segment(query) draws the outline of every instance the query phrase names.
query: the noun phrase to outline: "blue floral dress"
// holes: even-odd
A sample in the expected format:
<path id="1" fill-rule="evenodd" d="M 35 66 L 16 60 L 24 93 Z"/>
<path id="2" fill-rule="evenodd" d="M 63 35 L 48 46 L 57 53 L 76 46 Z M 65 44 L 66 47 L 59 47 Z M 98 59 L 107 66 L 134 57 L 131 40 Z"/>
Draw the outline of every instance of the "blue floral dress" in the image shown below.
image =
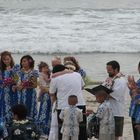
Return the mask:
<path id="1" fill-rule="evenodd" d="M 36 81 L 34 78 L 37 79 L 38 75 L 38 71 L 36 70 L 31 70 L 31 71 L 27 73 L 21 70 L 20 75 L 20 82 L 22 83 L 23 89 L 22 88 L 20 95 L 21 93 L 20 98 L 20 103 L 26 105 L 26 106 L 28 110 L 27 117 L 31 118 L 35 121 L 37 118 L 37 102 L 36 93 L 37 95 L 36 89 L 32 87 L 33 82 Z M 36 83 L 35 83 L 36 85 L 38 84 Z M 32 80 L 33 78 L 33 81 L 30 80 Z"/>
<path id="2" fill-rule="evenodd" d="M 42 135 L 46 135 L 49 136 L 50 129 L 51 117 L 51 100 L 49 95 L 47 91 L 46 93 L 42 93 L 40 101 L 40 105 L 38 117 L 38 123 L 39 123 Z M 49 87 L 49 83 L 44 80 L 43 81 L 43 77 L 40 73 L 39 80 L 40 87 L 41 86 L 48 88 Z"/>
<path id="3" fill-rule="evenodd" d="M 7 122 L 8 121 L 11 119 L 12 115 L 10 110 L 12 106 L 19 103 L 19 95 L 17 91 L 14 92 L 12 89 L 13 86 L 17 84 L 18 80 L 19 65 L 15 65 L 12 69 L 8 70 L 6 70 L 3 72 L 2 73 L 2 84 L 1 91 L 4 92 L 0 95 L 2 95 L 1 101 L 2 99 L 2 102 L 3 116 Z"/>
<path id="4" fill-rule="evenodd" d="M 140 123 L 140 94 L 139 92 L 138 95 L 133 98 L 132 98 L 130 106 L 129 115 L 131 118 L 135 119 L 135 123 Z M 137 87 L 140 88 L 140 79 L 139 79 L 136 84 L 137 84 Z M 139 103 L 135 103 L 138 101 Z"/>

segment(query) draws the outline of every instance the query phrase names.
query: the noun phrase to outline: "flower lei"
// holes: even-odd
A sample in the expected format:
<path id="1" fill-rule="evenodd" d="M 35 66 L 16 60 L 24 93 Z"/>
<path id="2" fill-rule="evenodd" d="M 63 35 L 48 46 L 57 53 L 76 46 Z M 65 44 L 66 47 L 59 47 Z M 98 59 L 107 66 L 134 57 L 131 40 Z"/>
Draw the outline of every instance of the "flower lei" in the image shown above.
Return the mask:
<path id="1" fill-rule="evenodd" d="M 114 80 L 117 78 L 123 77 L 125 76 L 121 73 L 119 73 L 114 77 L 113 78 L 109 77 L 104 81 L 102 85 L 108 88 L 108 89 L 112 89 L 113 83 L 114 85 Z"/>
<path id="2" fill-rule="evenodd" d="M 14 120 L 12 121 L 16 124 L 25 124 L 29 122 L 29 120 L 25 119 L 27 120 L 20 120 L 22 121 Z"/>

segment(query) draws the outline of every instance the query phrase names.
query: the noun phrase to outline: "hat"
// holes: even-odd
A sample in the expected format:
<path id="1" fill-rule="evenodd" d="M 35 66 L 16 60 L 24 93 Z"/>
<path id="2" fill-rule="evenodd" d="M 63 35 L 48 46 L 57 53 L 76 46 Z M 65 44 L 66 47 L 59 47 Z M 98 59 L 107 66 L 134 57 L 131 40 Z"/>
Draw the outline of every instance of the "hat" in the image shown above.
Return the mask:
<path id="1" fill-rule="evenodd" d="M 108 94 L 111 94 L 109 93 L 114 92 L 110 89 L 109 89 L 106 87 L 102 85 L 98 85 L 100 86 L 97 86 L 91 89 L 89 88 L 85 88 L 85 90 L 86 90 L 92 94 L 94 95 L 98 92 L 100 91 L 104 91 Z"/>
<path id="2" fill-rule="evenodd" d="M 65 66 L 61 64 L 60 64 L 58 65 L 57 65 L 53 68 L 52 73 L 54 73 L 59 72 L 65 70 Z"/>

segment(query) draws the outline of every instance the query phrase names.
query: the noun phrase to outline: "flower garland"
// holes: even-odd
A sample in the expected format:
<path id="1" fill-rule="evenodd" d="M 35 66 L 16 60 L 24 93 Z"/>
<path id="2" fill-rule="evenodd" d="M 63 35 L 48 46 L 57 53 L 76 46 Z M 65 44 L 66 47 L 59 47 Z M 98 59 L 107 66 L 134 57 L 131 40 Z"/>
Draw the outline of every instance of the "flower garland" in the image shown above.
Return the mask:
<path id="1" fill-rule="evenodd" d="M 29 120 L 25 119 L 27 120 L 20 120 L 22 121 L 17 120 L 13 120 L 14 123 L 17 124 L 25 124 L 29 122 Z"/>

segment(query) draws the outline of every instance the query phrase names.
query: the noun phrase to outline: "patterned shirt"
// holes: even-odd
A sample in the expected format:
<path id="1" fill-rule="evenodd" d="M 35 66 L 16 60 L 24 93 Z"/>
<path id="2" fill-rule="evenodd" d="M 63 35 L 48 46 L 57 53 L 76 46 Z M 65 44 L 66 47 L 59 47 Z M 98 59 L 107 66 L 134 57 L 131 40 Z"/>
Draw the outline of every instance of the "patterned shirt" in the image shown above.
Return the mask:
<path id="1" fill-rule="evenodd" d="M 71 106 L 61 111 L 60 115 L 59 116 L 61 120 L 62 118 L 63 122 L 62 129 L 61 128 L 61 133 L 64 135 L 72 136 L 79 135 L 79 122 L 82 122 L 83 120 L 83 118 L 82 111 L 75 106 Z"/>
<path id="2" fill-rule="evenodd" d="M 100 132 L 98 133 L 103 134 L 113 134 L 114 132 L 114 128 L 115 130 L 114 125 L 114 119 L 113 114 L 110 104 L 111 103 L 107 100 L 105 100 L 99 107 L 97 111 L 96 117 L 100 118 Z"/>

